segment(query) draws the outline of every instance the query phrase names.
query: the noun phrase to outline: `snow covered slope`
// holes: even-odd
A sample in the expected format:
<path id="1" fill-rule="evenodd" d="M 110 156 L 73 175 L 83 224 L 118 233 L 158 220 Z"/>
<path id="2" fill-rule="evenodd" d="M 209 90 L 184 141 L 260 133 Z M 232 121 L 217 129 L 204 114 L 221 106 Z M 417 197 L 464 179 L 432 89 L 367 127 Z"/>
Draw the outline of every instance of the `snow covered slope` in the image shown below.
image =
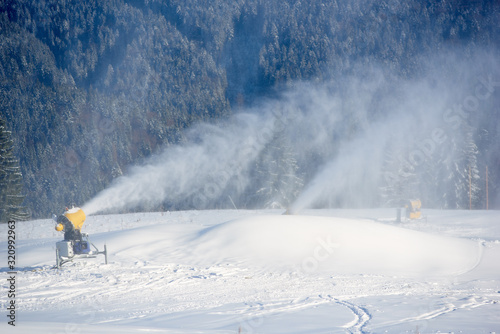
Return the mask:
<path id="1" fill-rule="evenodd" d="M 202 231 L 189 245 L 196 250 L 196 258 L 218 259 L 219 264 L 234 258 L 250 260 L 255 265 L 269 268 L 297 266 L 307 272 L 319 270 L 336 274 L 363 274 L 408 275 L 447 275 L 467 272 L 478 264 L 481 254 L 481 248 L 478 242 L 462 239 L 439 236 L 365 220 L 360 220 L 306 216 L 275 216 L 250 217 L 229 222 Z"/>
<path id="2" fill-rule="evenodd" d="M 103 257 L 68 264 L 60 270 L 49 269 L 55 262 L 55 242 L 61 239 L 50 220 L 17 223 L 16 327 L 8 326 L 5 315 L 0 327 L 1 333 L 140 333 L 145 332 L 184 333 L 425 333 L 447 332 L 484 333 L 500 332 L 500 213 L 496 211 L 425 211 L 426 219 L 415 222 L 395 223 L 395 210 L 329 210 L 307 211 L 299 216 L 287 216 L 271 211 L 196 211 L 89 216 L 84 229 L 99 247 L 106 243 L 109 251 L 109 264 L 105 266 Z M 6 244 L 7 225 L 0 225 L 0 258 L 6 259 L 0 267 L 4 278 L 8 277 Z M 7 280 L 2 278 L 1 308 L 4 315 L 9 301 Z"/>

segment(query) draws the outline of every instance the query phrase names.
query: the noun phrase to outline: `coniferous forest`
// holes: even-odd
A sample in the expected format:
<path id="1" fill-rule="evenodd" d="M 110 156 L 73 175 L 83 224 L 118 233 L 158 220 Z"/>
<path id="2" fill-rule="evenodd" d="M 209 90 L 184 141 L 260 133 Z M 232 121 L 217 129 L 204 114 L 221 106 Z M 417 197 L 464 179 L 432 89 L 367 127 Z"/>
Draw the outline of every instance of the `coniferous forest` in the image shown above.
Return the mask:
<path id="1" fill-rule="evenodd" d="M 15 218 L 46 218 L 73 203 L 80 205 L 108 186 L 114 179 L 162 148 L 185 141 L 185 129 L 201 122 L 216 124 L 243 108 L 249 108 L 263 99 L 272 99 L 293 82 L 337 83 L 360 67 L 380 66 L 396 77 L 411 81 L 421 76 L 424 65 L 418 60 L 442 50 L 456 50 L 465 60 L 481 48 L 498 60 L 500 43 L 500 2 L 491 0 L 409 0 L 314 0 L 310 1 L 290 0 L 215 0 L 211 1 L 177 0 L 1 0 L 0 5 L 0 201 L 2 219 L 15 212 Z M 484 169 L 489 168 L 490 208 L 500 208 L 500 78 L 492 71 L 491 97 L 487 102 L 488 112 L 464 130 L 467 140 L 456 143 L 468 165 L 468 170 L 451 161 L 444 161 L 447 170 L 426 177 L 436 185 L 452 175 L 459 181 L 445 197 L 425 191 L 420 195 L 440 199 L 426 202 L 428 207 L 469 208 L 469 200 L 459 188 L 470 188 L 469 179 L 473 179 L 473 208 L 484 209 Z M 311 176 L 284 137 L 278 132 L 256 163 L 254 192 L 245 203 L 249 207 L 275 207 L 278 195 L 281 207 L 289 204 Z M 395 198 L 407 196 L 404 188 L 414 180 L 412 170 L 397 172 L 400 178 L 382 186 L 379 205 L 393 205 Z M 274 180 L 259 177 L 261 166 L 274 158 L 284 157 L 286 166 L 267 163 Z M 397 164 L 398 148 L 388 148 L 386 166 Z M 188 209 L 180 203 L 166 203 L 153 209 Z"/>

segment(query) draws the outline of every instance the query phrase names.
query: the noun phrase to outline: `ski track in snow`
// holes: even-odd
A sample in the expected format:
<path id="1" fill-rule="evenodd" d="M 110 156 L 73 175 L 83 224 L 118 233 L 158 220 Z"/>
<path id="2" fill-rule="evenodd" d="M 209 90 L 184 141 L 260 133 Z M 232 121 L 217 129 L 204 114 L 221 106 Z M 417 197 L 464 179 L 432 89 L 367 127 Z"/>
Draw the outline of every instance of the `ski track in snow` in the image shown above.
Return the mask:
<path id="1" fill-rule="evenodd" d="M 45 321 L 57 323 L 76 322 L 78 326 L 92 325 L 97 332 L 105 333 L 113 326 L 161 331 L 211 333 L 302 333 L 397 333 L 402 331 L 415 332 L 414 324 L 432 324 L 437 330 L 458 331 L 459 327 L 451 328 L 447 319 L 452 314 L 458 313 L 464 317 L 477 308 L 488 310 L 483 320 L 497 315 L 500 298 L 498 271 L 492 260 L 498 253 L 499 245 L 497 241 L 483 242 L 485 250 L 495 251 L 470 273 L 464 275 L 426 278 L 401 276 L 390 274 L 364 274 L 324 272 L 304 272 L 300 267 L 286 268 L 259 267 L 231 258 L 209 262 L 193 261 L 195 253 L 178 247 L 187 240 L 198 240 L 179 237 L 181 231 L 196 232 L 231 219 L 255 213 L 227 212 L 190 213 L 186 212 L 170 214 L 167 219 L 174 224 L 165 237 L 169 240 L 179 240 L 179 244 L 165 245 L 165 250 L 155 239 L 151 244 L 152 250 L 145 249 L 134 237 L 146 232 L 156 224 L 165 224 L 166 219 L 151 214 L 120 216 L 119 229 L 124 233 L 106 232 L 116 230 L 116 226 L 99 223 L 111 221 L 105 216 L 94 218 L 93 227 L 105 233 L 95 233 L 95 243 L 101 245 L 108 238 L 109 265 L 104 265 L 101 257 L 84 261 L 78 260 L 64 266 L 62 270 L 50 269 L 54 263 L 54 233 L 30 224 L 29 238 L 24 238 L 20 244 L 20 258 L 37 248 L 40 252 L 34 261 L 24 258 L 25 266 L 18 269 L 18 311 L 24 322 L 32 321 L 37 326 Z M 391 312 L 384 303 L 385 299 L 397 302 L 400 309 Z M 410 226 L 416 229 L 432 229 L 429 223 Z M 473 325 L 478 322 L 477 313 L 471 314 L 470 321 Z M 30 241 L 38 232 L 46 239 Z M 0 298 L 3 310 L 7 301 L 4 293 Z M 436 225 L 432 231 L 441 233 L 443 227 Z M 125 245 L 113 244 L 114 240 L 129 242 Z M 415 305 L 405 305 L 406 300 L 415 300 Z M 488 230 L 484 233 L 493 239 L 495 234 Z M 318 326 L 313 330 L 307 326 L 309 322 Z M 457 235 L 460 231 L 455 225 L 452 234 Z M 28 235 L 19 224 L 19 233 Z M 484 238 L 483 235 L 473 235 L 468 238 Z M 65 310 L 70 310 L 76 317 L 69 316 Z M 495 325 L 486 325 L 488 329 L 495 330 Z M 470 231 L 469 226 L 464 226 L 462 231 Z M 7 272 L 6 268 L 0 268 L 0 272 Z M 47 258 L 39 263 L 38 258 Z M 416 306 L 420 300 L 423 306 Z"/>
<path id="2" fill-rule="evenodd" d="M 481 297 L 474 295 L 470 296 L 456 299 L 453 303 L 447 302 L 442 305 L 436 306 L 436 308 L 412 317 L 405 318 L 380 324 L 375 328 L 380 328 L 390 326 L 421 321 L 426 321 L 438 318 L 438 317 L 443 316 L 449 313 L 461 310 L 469 310 L 483 306 L 488 305 L 494 305 L 500 302 L 497 300 L 493 300 Z"/>
<path id="3" fill-rule="evenodd" d="M 363 329 L 368 323 L 371 319 L 370 313 L 364 308 L 360 306 L 345 300 L 340 300 L 329 295 L 328 298 L 338 304 L 343 306 L 347 308 L 352 312 L 355 317 L 353 321 L 341 327 L 345 327 L 348 332 L 352 334 L 363 334 L 367 333 Z"/>
<path id="4" fill-rule="evenodd" d="M 337 301 L 337 303 L 345 306 L 349 308 L 357 318 L 353 324 L 346 325 L 348 331 L 353 334 L 364 333 L 366 332 L 363 329 L 371 318 L 370 314 L 364 309 L 354 304 L 343 301 Z"/>

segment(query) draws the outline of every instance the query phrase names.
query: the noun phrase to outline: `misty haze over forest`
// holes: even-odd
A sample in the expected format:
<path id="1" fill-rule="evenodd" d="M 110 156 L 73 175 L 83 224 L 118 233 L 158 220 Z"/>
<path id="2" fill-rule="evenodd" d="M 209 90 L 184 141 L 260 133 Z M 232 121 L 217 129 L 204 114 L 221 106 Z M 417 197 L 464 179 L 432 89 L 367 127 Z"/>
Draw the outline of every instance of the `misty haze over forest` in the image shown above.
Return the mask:
<path id="1" fill-rule="evenodd" d="M 33 218 L 48 216 L 71 204 L 84 205 L 86 212 L 228 208 L 289 208 L 293 211 L 316 207 L 393 207 L 410 198 L 421 198 L 424 208 L 463 208 L 486 209 L 486 177 L 488 177 L 488 208 L 500 208 L 500 3 L 496 1 L 404 1 L 400 0 L 318 1 L 248 1 L 139 0 L 95 1 L 18 0 L 0 3 L 0 117 L 10 132 L 22 176 L 24 203 Z"/>

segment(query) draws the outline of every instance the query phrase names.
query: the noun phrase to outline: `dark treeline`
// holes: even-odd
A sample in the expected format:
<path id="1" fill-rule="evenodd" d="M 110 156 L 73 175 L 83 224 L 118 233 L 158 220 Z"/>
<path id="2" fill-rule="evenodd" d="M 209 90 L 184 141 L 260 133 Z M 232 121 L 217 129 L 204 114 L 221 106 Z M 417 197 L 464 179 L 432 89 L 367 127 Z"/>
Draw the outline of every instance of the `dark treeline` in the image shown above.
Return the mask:
<path id="1" fill-rule="evenodd" d="M 12 134 L 14 149 L 23 176 L 25 203 L 33 217 L 45 217 L 72 203 L 81 204 L 90 199 L 134 163 L 138 163 L 161 147 L 184 141 L 183 130 L 197 122 L 215 122 L 230 115 L 237 108 L 251 105 L 260 98 L 270 96 L 289 83 L 299 80 L 333 80 L 352 71 L 355 66 L 382 65 L 403 78 L 419 77 L 421 69 L 418 57 L 446 47 L 460 48 L 466 56 L 470 50 L 481 48 L 498 50 L 499 44 L 499 3 L 495 1 L 405 1 L 383 0 L 336 1 L 164 0 L 63 1 L 59 0 L 2 0 L 0 4 L 0 116 Z M 498 165 L 491 165 L 491 179 L 499 181 L 498 158 L 487 157 Z M 478 150 L 483 142 L 490 150 L 492 138 L 477 138 Z M 493 133 L 493 124 L 487 123 L 482 125 Z M 493 185 L 490 193 L 499 192 Z"/>

